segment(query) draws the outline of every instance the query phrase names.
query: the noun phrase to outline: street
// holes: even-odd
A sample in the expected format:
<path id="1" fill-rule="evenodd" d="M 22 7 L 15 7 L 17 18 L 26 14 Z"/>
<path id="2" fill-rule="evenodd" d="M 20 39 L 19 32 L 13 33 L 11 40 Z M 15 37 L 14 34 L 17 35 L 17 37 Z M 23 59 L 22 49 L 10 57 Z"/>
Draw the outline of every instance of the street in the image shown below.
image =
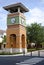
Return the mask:
<path id="1" fill-rule="evenodd" d="M 4 57 L 0 57 L 0 65 L 44 65 L 44 57 L 34 56 L 29 56 L 25 55 L 27 56 L 14 56 Z"/>

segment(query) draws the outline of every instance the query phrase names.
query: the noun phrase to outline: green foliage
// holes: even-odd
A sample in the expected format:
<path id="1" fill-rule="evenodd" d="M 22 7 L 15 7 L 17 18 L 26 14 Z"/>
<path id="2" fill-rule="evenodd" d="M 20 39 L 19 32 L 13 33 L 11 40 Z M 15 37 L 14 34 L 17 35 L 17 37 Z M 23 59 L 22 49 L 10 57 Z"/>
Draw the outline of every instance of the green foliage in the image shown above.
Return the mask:
<path id="1" fill-rule="evenodd" d="M 31 41 L 29 42 L 33 42 L 38 44 L 39 43 L 44 42 L 44 27 L 42 26 L 40 25 L 42 24 L 33 23 L 35 24 L 31 24 L 30 26 L 27 26 L 27 39 Z"/>
<path id="2" fill-rule="evenodd" d="M 37 50 L 34 48 L 32 49 L 27 49 L 28 52 L 35 51 Z"/>
<path id="3" fill-rule="evenodd" d="M 40 43 L 43 45 L 44 45 L 44 42 Z"/>
<path id="4" fill-rule="evenodd" d="M 44 47 L 44 42 L 41 43 L 42 47 L 43 49 Z"/>
<path id="5" fill-rule="evenodd" d="M 27 49 L 28 52 L 36 51 L 40 50 L 44 50 L 43 48 L 36 48 L 38 49 L 34 48 L 32 49 L 31 47 L 31 49 Z"/>
<path id="6" fill-rule="evenodd" d="M 10 53 L 2 52 L 1 51 L 0 55 L 11 55 L 22 54 L 22 52 L 12 53 L 8 52 Z"/>
<path id="7" fill-rule="evenodd" d="M 6 42 L 6 36 L 4 34 L 3 41 L 4 42 Z"/>

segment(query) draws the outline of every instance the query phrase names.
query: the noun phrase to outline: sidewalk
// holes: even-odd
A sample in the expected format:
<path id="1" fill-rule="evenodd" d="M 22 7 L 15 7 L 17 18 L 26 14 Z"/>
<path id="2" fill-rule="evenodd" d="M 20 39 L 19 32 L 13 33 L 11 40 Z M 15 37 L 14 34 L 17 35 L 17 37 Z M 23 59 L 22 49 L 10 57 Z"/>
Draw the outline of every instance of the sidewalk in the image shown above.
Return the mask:
<path id="1" fill-rule="evenodd" d="M 39 53 L 41 55 L 39 56 L 44 56 L 44 50 L 41 50 L 37 51 L 29 52 L 25 54 L 21 54 L 9 55 L 0 55 L 0 57 L 4 57 L 13 56 L 21 56 L 25 55 L 26 57 L 26 55 L 31 56 L 38 56 Z"/>
<path id="2" fill-rule="evenodd" d="M 40 56 L 38 55 L 43 56 L 44 56 L 44 50 L 40 50 L 36 51 L 29 52 L 25 55 L 34 56 Z"/>

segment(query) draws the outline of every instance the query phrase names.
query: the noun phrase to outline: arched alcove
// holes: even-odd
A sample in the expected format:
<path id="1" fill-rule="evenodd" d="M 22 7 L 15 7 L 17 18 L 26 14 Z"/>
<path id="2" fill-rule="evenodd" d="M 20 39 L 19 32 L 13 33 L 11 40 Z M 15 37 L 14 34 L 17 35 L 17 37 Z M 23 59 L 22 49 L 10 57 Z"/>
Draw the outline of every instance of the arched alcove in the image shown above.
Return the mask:
<path id="1" fill-rule="evenodd" d="M 25 46 L 25 36 L 26 35 L 22 34 L 22 39 L 21 37 L 22 43 L 22 48 L 26 47 Z"/>
<path id="2" fill-rule="evenodd" d="M 12 49 L 13 48 L 15 47 L 16 49 L 16 35 L 15 34 L 11 34 L 10 37 L 10 41 Z"/>

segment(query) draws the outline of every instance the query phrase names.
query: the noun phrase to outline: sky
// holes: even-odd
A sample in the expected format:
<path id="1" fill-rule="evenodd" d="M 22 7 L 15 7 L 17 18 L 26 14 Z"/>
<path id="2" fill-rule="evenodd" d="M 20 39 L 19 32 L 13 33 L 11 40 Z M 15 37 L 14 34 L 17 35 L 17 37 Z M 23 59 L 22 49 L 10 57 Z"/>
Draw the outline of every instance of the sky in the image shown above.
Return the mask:
<path id="1" fill-rule="evenodd" d="M 39 23 L 41 23 L 43 27 L 44 25 L 44 0 L 0 0 L 0 29 L 5 30 L 7 29 L 7 16 L 8 12 L 7 11 L 3 9 L 3 7 L 11 4 L 16 4 L 14 3 L 20 2 L 26 6 L 29 10 L 30 11 L 24 14 L 26 17 L 26 24 L 29 25 L 32 23 L 36 23 L 34 22 Z"/>

